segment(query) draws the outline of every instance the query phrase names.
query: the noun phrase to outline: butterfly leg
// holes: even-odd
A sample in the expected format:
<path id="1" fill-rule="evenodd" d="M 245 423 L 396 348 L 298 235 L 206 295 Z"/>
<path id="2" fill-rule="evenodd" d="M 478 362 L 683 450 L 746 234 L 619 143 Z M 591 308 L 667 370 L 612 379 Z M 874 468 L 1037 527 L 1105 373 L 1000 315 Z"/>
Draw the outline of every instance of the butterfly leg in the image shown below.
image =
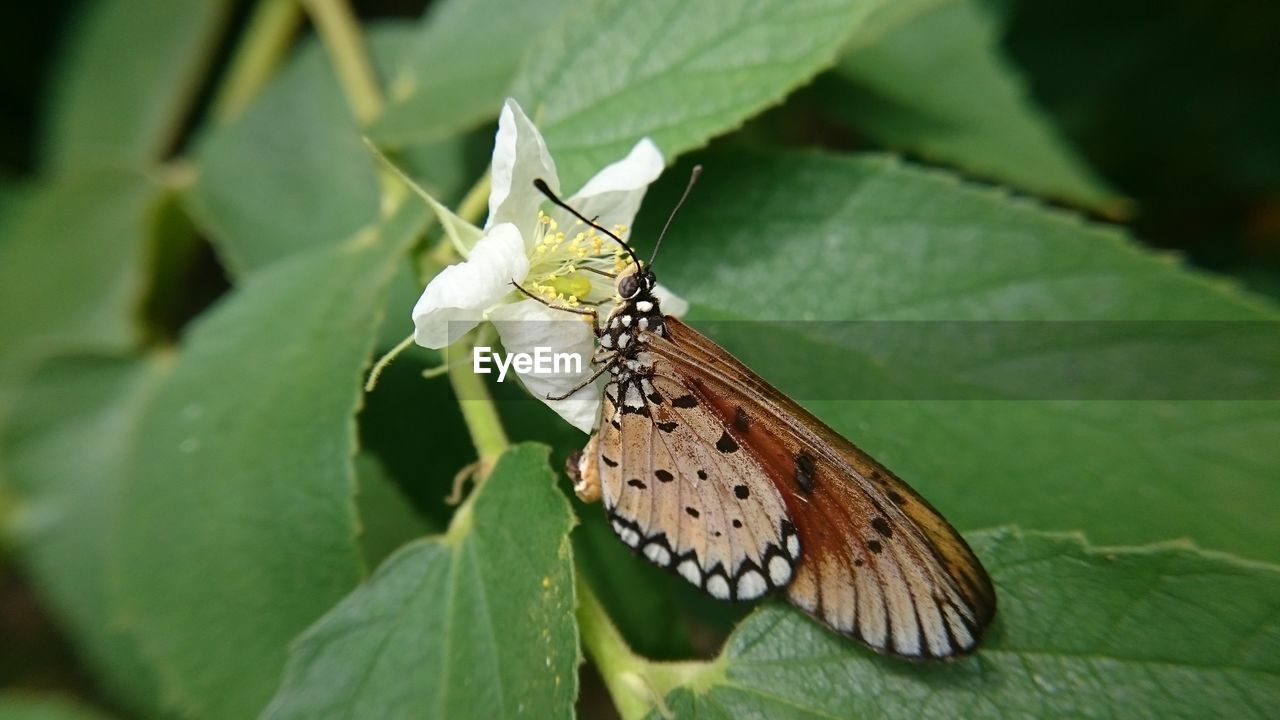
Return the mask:
<path id="1" fill-rule="evenodd" d="M 618 362 L 621 356 L 615 355 L 612 359 L 600 367 L 589 377 L 564 394 L 557 396 L 546 395 L 547 400 L 557 401 L 566 399 L 589 385 L 602 375 Z"/>
<path id="2" fill-rule="evenodd" d="M 549 301 L 544 298 L 537 295 L 524 288 L 513 279 L 510 284 L 525 295 L 551 308 L 589 317 L 591 318 L 593 328 L 599 328 L 599 314 L 596 308 L 580 308 L 557 304 Z"/>

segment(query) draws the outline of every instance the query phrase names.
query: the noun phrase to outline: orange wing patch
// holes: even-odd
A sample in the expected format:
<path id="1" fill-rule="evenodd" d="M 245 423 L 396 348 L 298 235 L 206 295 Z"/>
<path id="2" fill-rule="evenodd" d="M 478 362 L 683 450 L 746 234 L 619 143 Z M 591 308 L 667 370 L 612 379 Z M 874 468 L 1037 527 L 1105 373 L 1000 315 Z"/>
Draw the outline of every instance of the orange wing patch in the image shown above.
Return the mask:
<path id="1" fill-rule="evenodd" d="M 960 535 L 924 500 L 887 469 L 760 378 L 717 345 L 674 318 L 667 317 L 668 338 L 652 338 L 649 350 L 672 367 L 712 409 L 726 438 L 744 452 L 779 491 L 805 552 L 787 592 L 792 602 L 836 630 L 860 639 L 877 650 L 910 658 L 943 658 L 972 651 L 995 612 L 995 594 L 987 574 Z"/>

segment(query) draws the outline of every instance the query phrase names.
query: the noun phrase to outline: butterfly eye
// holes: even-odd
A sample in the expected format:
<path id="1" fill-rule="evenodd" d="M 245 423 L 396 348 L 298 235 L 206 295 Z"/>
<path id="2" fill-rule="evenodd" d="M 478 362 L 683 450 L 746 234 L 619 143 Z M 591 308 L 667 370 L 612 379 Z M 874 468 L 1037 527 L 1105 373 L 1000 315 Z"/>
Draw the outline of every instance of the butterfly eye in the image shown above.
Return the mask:
<path id="1" fill-rule="evenodd" d="M 641 285 L 636 275 L 633 274 L 622 277 L 618 284 L 618 292 L 621 297 L 625 299 L 629 299 L 635 297 L 640 291 Z"/>

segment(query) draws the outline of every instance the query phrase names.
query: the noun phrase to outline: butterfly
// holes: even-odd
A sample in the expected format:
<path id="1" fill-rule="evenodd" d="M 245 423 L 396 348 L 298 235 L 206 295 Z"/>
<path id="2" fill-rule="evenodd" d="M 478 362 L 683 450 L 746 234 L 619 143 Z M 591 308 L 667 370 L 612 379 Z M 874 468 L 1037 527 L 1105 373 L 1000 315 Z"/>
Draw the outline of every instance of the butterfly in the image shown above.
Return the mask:
<path id="1" fill-rule="evenodd" d="M 717 599 L 746 601 L 776 592 L 835 632 L 857 639 L 880 653 L 918 660 L 954 658 L 973 652 L 994 615 L 997 597 L 986 571 L 959 533 L 923 498 L 889 470 L 761 378 L 717 344 L 660 308 L 652 262 L 642 263 L 630 245 L 565 204 L 540 180 L 534 184 L 553 202 L 621 244 L 631 258 L 614 282 L 619 301 L 601 324 L 592 310 L 573 310 L 592 315 L 597 338 L 593 377 L 562 397 L 586 387 L 607 373 L 599 423 L 584 450 L 570 457 L 567 470 L 584 502 L 602 501 L 612 529 L 635 553 L 677 574 Z M 696 167 L 676 210 L 680 209 L 701 170 Z"/>

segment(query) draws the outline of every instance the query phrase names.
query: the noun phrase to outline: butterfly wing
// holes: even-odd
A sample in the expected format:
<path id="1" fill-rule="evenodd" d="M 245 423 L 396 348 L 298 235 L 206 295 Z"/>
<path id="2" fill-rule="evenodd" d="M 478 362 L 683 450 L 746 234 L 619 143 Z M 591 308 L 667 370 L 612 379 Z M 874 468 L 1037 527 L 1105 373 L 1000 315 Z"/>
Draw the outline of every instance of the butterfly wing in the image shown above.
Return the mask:
<path id="1" fill-rule="evenodd" d="M 583 467 L 580 476 L 597 477 L 610 524 L 621 539 L 652 562 L 672 570 L 718 599 L 750 600 L 791 581 L 800 550 L 794 526 L 790 523 L 781 493 L 745 453 L 724 452 L 715 445 L 725 431 L 709 406 L 699 405 L 666 361 L 657 361 L 654 376 L 615 380 L 606 386 L 601 427 L 594 441 L 595 464 Z"/>
<path id="2" fill-rule="evenodd" d="M 697 439 L 679 447 L 680 457 L 715 446 L 713 435 L 722 434 L 722 445 L 738 448 L 732 455 L 748 461 L 722 467 L 752 481 L 752 496 L 780 497 L 803 552 L 786 592 L 789 600 L 835 630 L 857 638 L 878 651 L 910 658 L 946 658 L 973 651 L 995 612 L 995 593 L 987 574 L 962 537 L 928 503 L 891 472 L 762 379 L 713 342 L 671 316 L 666 318 L 668 337 L 653 336 L 648 343 L 658 371 L 657 386 L 671 382 L 687 389 L 699 407 Z M 760 476 L 768 479 L 776 495 L 758 491 Z"/>

